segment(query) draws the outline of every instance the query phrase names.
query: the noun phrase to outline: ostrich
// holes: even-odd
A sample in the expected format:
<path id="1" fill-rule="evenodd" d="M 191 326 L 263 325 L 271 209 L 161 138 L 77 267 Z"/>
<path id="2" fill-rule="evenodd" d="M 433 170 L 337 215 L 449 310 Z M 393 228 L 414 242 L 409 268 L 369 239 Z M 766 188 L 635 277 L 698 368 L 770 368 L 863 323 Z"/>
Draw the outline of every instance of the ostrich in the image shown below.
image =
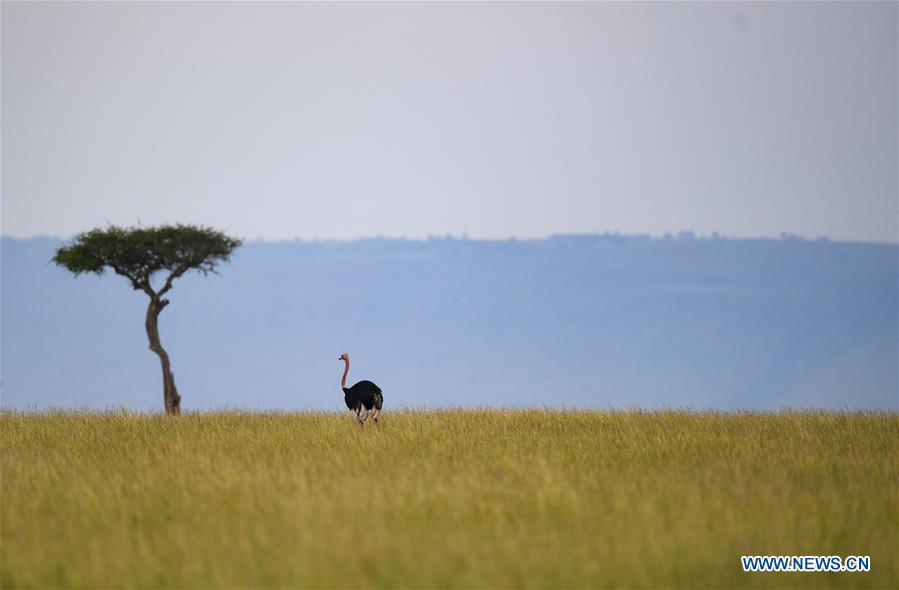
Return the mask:
<path id="1" fill-rule="evenodd" d="M 370 415 L 376 424 L 383 404 L 383 396 L 380 388 L 370 381 L 366 380 L 361 381 L 349 388 L 346 387 L 346 380 L 349 369 L 349 355 L 345 353 L 338 358 L 346 363 L 341 382 L 341 386 L 345 394 L 345 402 L 348 408 L 355 413 L 361 427 L 364 427 L 364 422 Z"/>

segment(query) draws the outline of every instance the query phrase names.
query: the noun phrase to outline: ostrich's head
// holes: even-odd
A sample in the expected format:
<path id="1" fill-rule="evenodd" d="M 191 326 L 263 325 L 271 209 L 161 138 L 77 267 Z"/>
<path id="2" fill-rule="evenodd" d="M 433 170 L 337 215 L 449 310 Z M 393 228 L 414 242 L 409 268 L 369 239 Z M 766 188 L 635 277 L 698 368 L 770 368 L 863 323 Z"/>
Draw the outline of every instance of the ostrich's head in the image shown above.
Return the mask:
<path id="1" fill-rule="evenodd" d="M 342 353 L 338 360 L 349 361 L 349 357 L 347 353 Z"/>

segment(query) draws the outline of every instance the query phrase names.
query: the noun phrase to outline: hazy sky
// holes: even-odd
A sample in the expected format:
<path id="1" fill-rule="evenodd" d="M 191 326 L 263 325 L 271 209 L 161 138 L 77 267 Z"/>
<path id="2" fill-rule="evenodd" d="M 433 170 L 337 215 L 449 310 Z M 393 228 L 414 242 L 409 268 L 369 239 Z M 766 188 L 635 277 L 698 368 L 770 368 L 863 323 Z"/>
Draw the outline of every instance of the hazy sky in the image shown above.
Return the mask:
<path id="1" fill-rule="evenodd" d="M 897 3 L 329 3 L 22 3 L 2 2 L 2 233 L 10 236 L 65 235 L 106 223 L 200 222 L 224 228 L 247 238 L 349 238 L 378 235 L 415 237 L 448 233 L 490 238 L 604 231 L 659 234 L 683 229 L 749 236 L 778 235 L 781 231 L 840 239 L 897 241 Z"/>

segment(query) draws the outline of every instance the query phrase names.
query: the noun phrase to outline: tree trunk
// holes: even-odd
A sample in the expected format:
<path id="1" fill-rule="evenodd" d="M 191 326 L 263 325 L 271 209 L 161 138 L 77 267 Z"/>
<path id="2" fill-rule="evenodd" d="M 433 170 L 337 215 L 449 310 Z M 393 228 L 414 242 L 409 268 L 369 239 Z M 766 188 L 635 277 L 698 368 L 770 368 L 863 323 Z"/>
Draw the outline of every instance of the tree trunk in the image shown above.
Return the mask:
<path id="1" fill-rule="evenodd" d="M 169 302 L 164 299 L 152 299 L 148 307 L 146 319 L 146 327 L 149 343 L 149 348 L 159 356 L 161 362 L 163 377 L 165 411 L 170 414 L 179 414 L 181 397 L 177 391 L 171 369 L 168 355 L 161 345 L 158 330 L 158 315 Z"/>

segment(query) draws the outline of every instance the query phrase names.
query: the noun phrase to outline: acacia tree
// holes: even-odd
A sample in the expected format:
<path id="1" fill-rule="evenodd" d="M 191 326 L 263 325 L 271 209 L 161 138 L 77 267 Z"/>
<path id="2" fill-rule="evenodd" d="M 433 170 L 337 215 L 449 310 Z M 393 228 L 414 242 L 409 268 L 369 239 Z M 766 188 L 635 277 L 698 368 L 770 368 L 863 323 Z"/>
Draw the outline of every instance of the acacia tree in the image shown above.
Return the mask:
<path id="1" fill-rule="evenodd" d="M 134 289 L 144 291 L 150 299 L 145 322 L 150 349 L 159 356 L 162 367 L 165 411 L 172 414 L 179 414 L 181 397 L 176 388 L 168 354 L 161 344 L 158 331 L 158 315 L 170 302 L 163 297 L 172 289 L 174 281 L 187 272 L 194 270 L 205 275 L 216 272 L 216 266 L 221 262 L 227 262 L 233 250 L 241 245 L 242 241 L 210 228 L 179 224 L 153 227 L 123 228 L 111 225 L 105 229 L 96 229 L 77 235 L 73 243 L 57 250 L 52 261 L 77 275 L 85 273 L 103 274 L 107 267 L 127 278 Z M 152 278 L 163 270 L 168 273 L 160 287 L 153 287 Z"/>

